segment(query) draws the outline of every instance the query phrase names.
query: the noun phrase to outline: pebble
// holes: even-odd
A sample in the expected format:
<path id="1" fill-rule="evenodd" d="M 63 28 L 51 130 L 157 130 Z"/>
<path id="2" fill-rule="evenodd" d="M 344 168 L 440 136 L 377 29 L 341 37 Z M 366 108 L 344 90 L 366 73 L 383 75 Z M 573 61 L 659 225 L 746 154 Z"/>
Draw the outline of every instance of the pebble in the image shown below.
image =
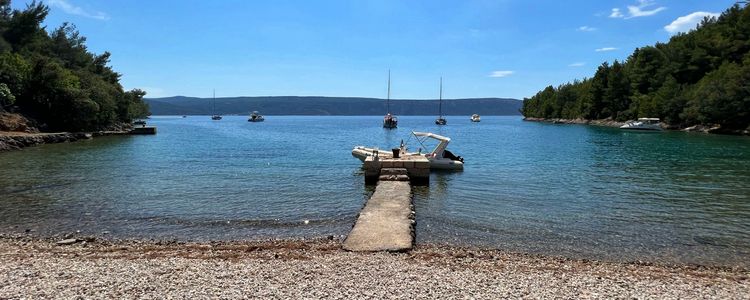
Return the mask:
<path id="1" fill-rule="evenodd" d="M 55 243 L 58 245 L 68 245 L 73 244 L 78 242 L 80 240 L 73 238 L 69 238 L 67 239 L 61 240 Z"/>
<path id="2" fill-rule="evenodd" d="M 342 251 L 338 240 L 276 240 L 261 242 L 160 243 L 152 241 L 97 241 L 88 243 L 88 247 L 57 247 L 53 240 L 0 238 L 0 298 L 173 298 L 257 298 L 412 299 L 459 298 L 463 299 L 540 298 L 606 299 L 611 298 L 670 299 L 747 299 L 750 294 L 750 272 L 745 269 L 719 268 L 692 266 L 665 266 L 589 261 L 511 253 L 496 250 L 467 249 L 454 247 L 420 246 L 408 253 L 357 253 Z"/>

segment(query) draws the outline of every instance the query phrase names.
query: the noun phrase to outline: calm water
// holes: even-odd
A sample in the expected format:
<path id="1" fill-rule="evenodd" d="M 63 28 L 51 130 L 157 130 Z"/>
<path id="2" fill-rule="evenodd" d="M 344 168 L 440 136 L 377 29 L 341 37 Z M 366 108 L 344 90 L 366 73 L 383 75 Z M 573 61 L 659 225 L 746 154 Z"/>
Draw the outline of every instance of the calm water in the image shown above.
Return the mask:
<path id="1" fill-rule="evenodd" d="M 67 144 L 46 145 L 0 155 L 0 231 L 51 234 L 73 232 L 117 237 L 193 240 L 250 240 L 274 237 L 312 237 L 347 234 L 372 189 L 364 187 L 360 162 L 349 154 L 354 145 L 372 145 L 390 149 L 404 139 L 416 148 L 409 136 L 411 130 L 436 132 L 453 138 L 449 149 L 467 159 L 463 173 L 433 173 L 430 187 L 414 188 L 418 242 L 481 246 L 525 252 L 611 260 L 630 260 L 749 266 L 750 256 L 750 138 L 669 132 L 661 133 L 630 133 L 608 128 L 523 122 L 519 117 L 483 117 L 482 123 L 470 123 L 467 116 L 448 116 L 448 127 L 433 126 L 433 117 L 400 117 L 400 128 L 391 131 L 380 128 L 381 117 L 325 117 L 269 116 L 265 123 L 247 123 L 245 117 L 226 117 L 221 121 L 211 121 L 209 117 L 156 117 L 149 121 L 160 130 L 156 136 L 109 137 Z"/>

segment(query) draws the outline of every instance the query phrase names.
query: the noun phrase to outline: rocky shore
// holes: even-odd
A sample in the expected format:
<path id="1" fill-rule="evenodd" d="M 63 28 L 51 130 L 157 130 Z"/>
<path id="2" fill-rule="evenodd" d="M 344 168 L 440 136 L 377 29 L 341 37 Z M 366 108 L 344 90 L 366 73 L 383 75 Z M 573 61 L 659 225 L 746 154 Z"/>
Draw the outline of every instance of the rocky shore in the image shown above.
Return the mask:
<path id="1" fill-rule="evenodd" d="M 31 121 L 20 114 L 4 112 L 0 111 L 0 152 L 7 151 L 17 150 L 42 144 L 61 143 L 89 139 L 99 136 L 114 135 L 128 135 L 132 129 L 132 125 L 123 123 L 113 125 L 106 130 L 93 132 L 64 132 L 50 133 L 40 132 L 35 126 L 35 122 Z"/>
<path id="2" fill-rule="evenodd" d="M 540 118 L 526 117 L 522 120 L 527 121 L 542 122 L 546 122 L 556 124 L 577 124 L 590 125 L 610 127 L 619 127 L 625 124 L 625 122 L 620 122 L 612 120 L 606 119 L 598 120 L 576 119 L 564 119 L 554 118 L 550 119 L 544 118 Z"/>
<path id="3" fill-rule="evenodd" d="M 626 123 L 607 119 L 594 120 L 580 119 L 540 118 L 528 117 L 524 117 L 523 121 L 544 122 L 558 124 L 577 124 L 601 126 L 618 128 Z M 673 125 L 667 125 L 663 128 L 670 130 L 678 130 L 688 132 L 696 132 L 716 134 L 743 135 L 750 135 L 750 128 L 743 130 L 729 130 L 725 129 L 720 126 L 697 125 L 688 127 L 681 127 Z"/>
<path id="4" fill-rule="evenodd" d="M 537 256 L 481 249 L 431 246 L 420 246 L 408 253 L 357 253 L 342 251 L 339 239 L 328 239 L 296 241 L 183 243 L 150 241 L 102 241 L 91 239 L 70 239 L 64 244 L 54 240 L 21 236 L 0 236 L 0 298 L 234 298 L 415 298 L 419 299 L 452 298 L 496 299 L 501 298 L 621 298 L 676 299 L 714 298 L 719 299 L 746 299 L 750 293 L 749 270 L 687 266 L 660 266 L 645 264 L 624 264 Z"/>
<path id="5" fill-rule="evenodd" d="M 5 151 L 18 150 L 27 147 L 43 144 L 56 143 L 71 142 L 83 139 L 88 139 L 92 138 L 92 134 L 88 133 L 69 133 L 65 132 L 61 133 L 30 133 L 8 132 L 0 132 L 0 152 Z"/>

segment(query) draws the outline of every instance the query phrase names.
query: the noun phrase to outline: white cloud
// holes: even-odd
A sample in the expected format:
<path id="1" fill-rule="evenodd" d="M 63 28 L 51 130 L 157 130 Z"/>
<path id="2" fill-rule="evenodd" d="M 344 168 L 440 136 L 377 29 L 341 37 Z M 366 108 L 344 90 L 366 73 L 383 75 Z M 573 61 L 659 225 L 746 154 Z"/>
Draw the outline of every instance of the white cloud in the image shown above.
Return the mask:
<path id="1" fill-rule="evenodd" d="M 80 7 L 74 5 L 68 2 L 68 0 L 48 0 L 44 1 L 50 6 L 55 7 L 62 9 L 65 13 L 101 20 L 109 20 L 109 16 L 102 12 L 97 11 L 95 12 L 91 12 L 87 11 Z"/>
<path id="2" fill-rule="evenodd" d="M 617 50 L 619 48 L 613 47 L 605 47 L 601 48 L 595 49 L 596 52 L 604 52 Z"/>
<path id="3" fill-rule="evenodd" d="M 700 23 L 705 17 L 717 17 L 721 14 L 718 13 L 702 12 L 694 12 L 688 15 L 679 17 L 669 24 L 663 28 L 668 32 L 674 34 L 681 32 L 686 32 L 696 28 L 696 25 Z"/>
<path id="4" fill-rule="evenodd" d="M 582 26 L 577 29 L 579 31 L 589 32 L 594 31 L 596 30 L 596 28 L 587 26 Z"/>
<path id="5" fill-rule="evenodd" d="M 638 0 L 638 5 L 628 5 L 627 8 L 628 11 L 626 15 L 621 12 L 620 8 L 613 8 L 609 18 L 622 18 L 627 19 L 639 17 L 651 16 L 656 14 L 668 8 L 662 6 L 658 7 L 648 10 L 643 10 L 656 4 L 652 0 Z"/>
<path id="6" fill-rule="evenodd" d="M 620 9 L 618 8 L 613 8 L 611 14 L 608 16 L 611 18 L 623 18 L 624 16 L 620 11 Z"/>
<path id="7" fill-rule="evenodd" d="M 509 76 L 515 73 L 513 72 L 515 71 L 494 71 L 488 76 L 491 77 L 500 78 Z"/>
<path id="8" fill-rule="evenodd" d="M 576 63 L 572 63 L 567 66 L 571 67 L 580 67 L 585 65 L 585 63 L 583 62 L 574 62 Z"/>

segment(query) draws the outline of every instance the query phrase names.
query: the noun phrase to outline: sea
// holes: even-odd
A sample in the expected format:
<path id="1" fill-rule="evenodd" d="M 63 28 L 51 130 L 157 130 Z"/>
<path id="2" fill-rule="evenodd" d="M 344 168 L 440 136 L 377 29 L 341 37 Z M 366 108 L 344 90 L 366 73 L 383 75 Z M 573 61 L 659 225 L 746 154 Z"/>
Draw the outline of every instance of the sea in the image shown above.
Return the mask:
<path id="1" fill-rule="evenodd" d="M 346 236 L 374 188 L 364 184 L 362 163 L 351 155 L 352 148 L 358 145 L 390 149 L 405 143 L 409 151 L 429 151 L 432 145 L 418 143 L 412 131 L 432 132 L 452 138 L 448 149 L 466 159 L 464 172 L 432 172 L 429 186 L 413 188 L 417 244 L 479 247 L 522 253 L 611 261 L 750 267 L 750 137 L 677 132 L 627 132 L 615 128 L 527 122 L 518 116 L 483 116 L 481 122 L 472 124 L 468 116 L 447 116 L 447 126 L 434 125 L 435 116 L 400 116 L 398 129 L 382 129 L 382 116 L 266 116 L 266 122 L 250 123 L 245 116 L 226 116 L 218 122 L 207 116 L 152 116 L 147 122 L 158 129 L 157 135 L 100 137 L 72 143 L 43 145 L 0 154 L 0 232 L 55 236 L 69 233 L 107 238 L 191 241 L 292 239 Z"/>

